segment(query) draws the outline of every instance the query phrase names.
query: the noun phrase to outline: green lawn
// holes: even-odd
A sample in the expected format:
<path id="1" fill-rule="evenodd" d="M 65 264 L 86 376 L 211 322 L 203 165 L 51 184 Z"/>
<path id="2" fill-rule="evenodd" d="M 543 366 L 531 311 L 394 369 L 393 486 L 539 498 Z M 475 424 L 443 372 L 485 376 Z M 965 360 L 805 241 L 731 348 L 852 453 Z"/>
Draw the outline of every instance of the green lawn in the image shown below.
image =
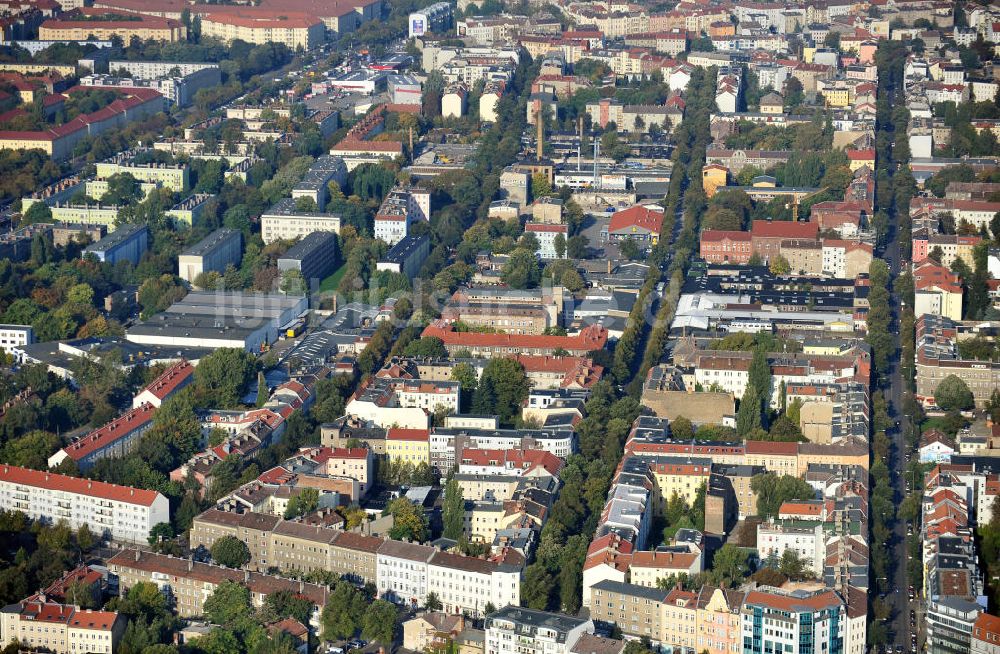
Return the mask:
<path id="1" fill-rule="evenodd" d="M 346 264 L 342 264 L 339 268 L 321 282 L 319 288 L 319 292 L 335 292 L 346 271 Z"/>

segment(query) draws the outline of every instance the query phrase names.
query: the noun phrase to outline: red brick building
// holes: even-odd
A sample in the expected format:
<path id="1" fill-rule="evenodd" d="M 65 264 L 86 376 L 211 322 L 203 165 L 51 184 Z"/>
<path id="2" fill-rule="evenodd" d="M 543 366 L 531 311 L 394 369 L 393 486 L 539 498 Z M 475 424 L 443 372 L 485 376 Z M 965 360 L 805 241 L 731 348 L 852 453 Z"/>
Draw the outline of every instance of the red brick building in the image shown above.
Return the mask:
<path id="1" fill-rule="evenodd" d="M 700 255 L 707 263 L 725 263 L 744 264 L 748 263 L 752 255 L 751 233 L 742 231 L 712 230 L 706 230 L 702 232 L 700 243 Z"/>

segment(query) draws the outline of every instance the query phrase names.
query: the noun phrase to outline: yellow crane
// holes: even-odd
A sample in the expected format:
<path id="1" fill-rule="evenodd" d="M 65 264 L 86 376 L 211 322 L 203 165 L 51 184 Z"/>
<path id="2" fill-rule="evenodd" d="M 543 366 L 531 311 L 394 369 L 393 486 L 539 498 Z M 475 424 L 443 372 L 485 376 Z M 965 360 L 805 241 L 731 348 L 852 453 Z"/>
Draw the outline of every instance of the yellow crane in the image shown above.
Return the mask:
<path id="1" fill-rule="evenodd" d="M 800 202 L 807 200 L 829 190 L 829 187 L 824 187 L 803 196 L 793 195 L 792 202 L 793 222 L 798 222 L 798 210 Z"/>

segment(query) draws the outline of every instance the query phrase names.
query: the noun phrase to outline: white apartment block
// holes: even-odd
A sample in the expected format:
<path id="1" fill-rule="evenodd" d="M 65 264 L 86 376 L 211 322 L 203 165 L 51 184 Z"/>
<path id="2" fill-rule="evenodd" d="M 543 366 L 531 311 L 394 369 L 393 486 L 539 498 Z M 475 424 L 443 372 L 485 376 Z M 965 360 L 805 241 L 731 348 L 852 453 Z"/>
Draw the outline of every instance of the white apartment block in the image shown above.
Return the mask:
<path id="1" fill-rule="evenodd" d="M 425 604 L 428 591 L 428 562 L 438 549 L 428 546 L 391 540 L 387 540 L 378 549 L 376 561 L 376 583 L 379 597 L 393 602 L 397 604 L 415 606 Z"/>
<path id="2" fill-rule="evenodd" d="M 455 442 L 456 436 L 465 437 L 463 447 L 475 449 L 517 449 L 526 448 L 543 450 L 563 459 L 568 458 L 575 450 L 575 433 L 571 430 L 546 431 L 538 430 L 509 430 L 441 429 L 437 428 L 430 433 L 429 442 L 430 457 L 433 466 L 444 472 L 452 469 L 456 462 Z"/>
<path id="3" fill-rule="evenodd" d="M 291 240 L 304 237 L 313 232 L 323 231 L 339 233 L 341 226 L 341 216 L 333 214 L 296 212 L 294 208 L 294 201 L 287 197 L 275 205 L 261 216 L 261 232 L 264 243 L 268 244 L 278 240 Z"/>
<path id="4" fill-rule="evenodd" d="M 486 604 L 491 604 L 495 607 L 516 606 L 520 605 L 520 569 L 514 566 L 500 564 L 483 559 L 436 551 L 428 563 L 428 592 L 434 592 L 442 602 L 444 611 L 450 613 L 467 613 L 476 618 L 484 616 Z"/>
<path id="5" fill-rule="evenodd" d="M 833 591 L 829 589 L 812 593 L 801 590 L 788 593 L 778 590 L 749 591 L 741 608 L 741 630 L 745 645 L 743 649 L 744 654 L 764 654 L 768 652 L 800 652 L 802 640 L 810 640 L 813 644 L 811 652 L 835 652 L 840 649 L 835 644 L 846 636 L 846 610 L 842 599 Z"/>
<path id="6" fill-rule="evenodd" d="M 9 354 L 13 354 L 13 348 L 31 344 L 35 342 L 33 328 L 31 325 L 0 324 L 0 349 Z"/>
<path id="7" fill-rule="evenodd" d="M 198 63 L 147 61 L 136 61 L 118 60 L 109 62 L 108 67 L 112 73 L 122 70 L 128 71 L 129 75 L 141 79 L 156 79 L 164 77 L 186 76 L 207 69 L 218 69 L 219 65 L 210 63 Z"/>
<path id="8" fill-rule="evenodd" d="M 814 527 L 786 527 L 779 524 L 767 523 L 758 524 L 757 535 L 757 547 L 761 560 L 765 560 L 772 556 L 780 559 L 786 550 L 793 550 L 811 571 L 816 578 L 822 578 L 826 549 L 826 539 L 822 526 L 818 524 Z"/>
<path id="9" fill-rule="evenodd" d="M 0 469 L 0 510 L 20 511 L 32 519 L 53 522 L 65 520 L 74 531 L 85 524 L 94 532 L 117 541 L 132 543 L 145 543 L 151 530 L 156 524 L 170 520 L 168 499 L 158 492 L 116 485 L 53 473 L 37 471 L 15 466 L 3 465 Z"/>
<path id="10" fill-rule="evenodd" d="M 485 626 L 486 633 L 484 654 L 569 654 L 583 633 L 593 633 L 594 625 L 592 620 L 513 606 L 507 606 L 488 617 Z"/>
<path id="11" fill-rule="evenodd" d="M 396 390 L 396 399 L 400 407 L 424 409 L 433 412 L 443 407 L 450 413 L 459 413 L 460 405 L 460 384 L 453 382 L 423 382 L 417 380 L 402 383 Z"/>
<path id="12" fill-rule="evenodd" d="M 565 255 L 565 242 L 569 238 L 568 229 L 568 225 L 562 224 L 551 224 L 527 223 L 525 226 L 525 234 L 529 233 L 534 235 L 538 242 L 539 246 L 536 254 L 543 260 L 550 260 L 560 258 L 555 245 L 556 236 L 560 234 L 563 236 L 563 255 Z"/>
<path id="13" fill-rule="evenodd" d="M 374 234 L 375 238 L 380 239 L 392 246 L 401 241 L 407 236 L 409 220 L 407 214 L 397 215 L 385 215 L 381 214 L 376 216 L 374 223 Z"/>

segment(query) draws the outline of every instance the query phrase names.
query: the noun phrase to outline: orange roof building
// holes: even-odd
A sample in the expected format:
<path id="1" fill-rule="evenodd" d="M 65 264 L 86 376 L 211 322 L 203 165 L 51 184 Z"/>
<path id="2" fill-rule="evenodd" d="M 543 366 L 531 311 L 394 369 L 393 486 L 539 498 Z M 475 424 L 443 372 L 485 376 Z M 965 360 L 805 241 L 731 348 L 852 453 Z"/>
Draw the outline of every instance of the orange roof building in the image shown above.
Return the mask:
<path id="1" fill-rule="evenodd" d="M 80 471 L 88 469 L 101 459 L 111 457 L 123 457 L 133 449 L 139 437 L 152 426 L 152 419 L 156 409 L 152 404 L 143 404 L 119 416 L 61 449 L 48 459 L 49 468 L 54 468 L 67 459 L 73 460 Z"/>
<path id="2" fill-rule="evenodd" d="M 608 335 L 607 329 L 598 325 L 589 325 L 574 336 L 525 335 L 505 334 L 486 334 L 456 331 L 453 324 L 439 320 L 427 326 L 420 337 L 435 337 L 440 339 L 450 354 L 466 349 L 474 356 L 537 355 L 551 355 L 553 351 L 561 349 L 574 356 L 583 356 L 593 351 L 603 349 L 607 343 Z"/>
<path id="3" fill-rule="evenodd" d="M 611 218 L 608 227 L 608 239 L 618 241 L 630 238 L 637 241 L 647 241 L 654 245 L 658 240 L 664 217 L 664 209 L 658 205 L 637 205 L 614 213 Z"/>
<path id="4" fill-rule="evenodd" d="M 42 594 L 5 608 L 4 613 L 4 638 L 10 641 L 17 641 L 21 648 L 56 652 L 60 654 L 75 652 L 91 652 L 107 646 L 107 653 L 116 649 L 128 621 L 124 616 L 112 611 L 85 610 L 75 606 L 51 602 Z"/>
<path id="5" fill-rule="evenodd" d="M 156 524 L 170 521 L 168 500 L 158 492 L 14 466 L 4 464 L 0 469 L 0 510 L 21 511 L 30 518 L 54 522 L 65 520 L 74 531 L 84 524 L 101 536 L 128 543 L 146 542 L 150 532 Z"/>

